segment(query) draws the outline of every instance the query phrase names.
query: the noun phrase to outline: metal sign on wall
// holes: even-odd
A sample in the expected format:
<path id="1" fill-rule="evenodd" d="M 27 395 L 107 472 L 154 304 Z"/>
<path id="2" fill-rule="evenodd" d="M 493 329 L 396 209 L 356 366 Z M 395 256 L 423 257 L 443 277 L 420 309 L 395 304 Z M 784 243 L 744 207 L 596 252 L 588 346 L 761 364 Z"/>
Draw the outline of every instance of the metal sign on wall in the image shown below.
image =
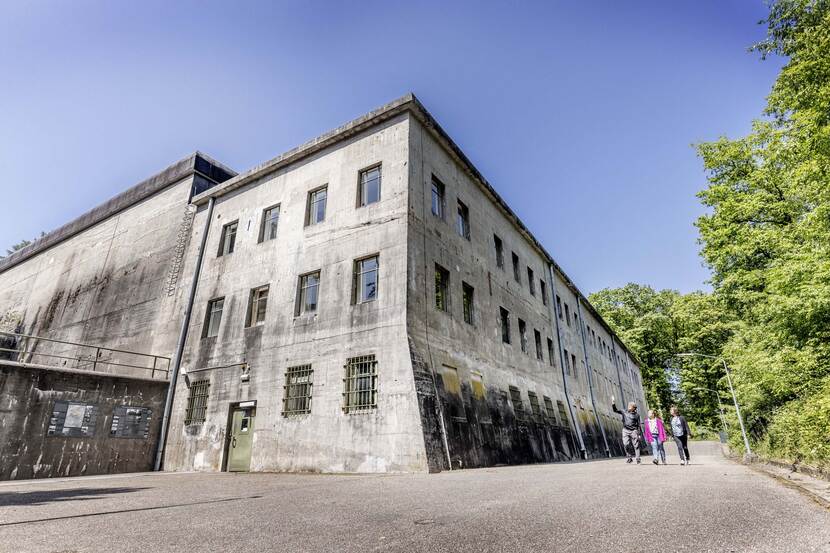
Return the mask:
<path id="1" fill-rule="evenodd" d="M 127 406 L 119 406 L 114 408 L 112 422 L 110 430 L 110 436 L 122 438 L 141 438 L 145 439 L 149 437 L 150 421 L 152 417 L 152 412 L 151 408 Z"/>
<path id="2" fill-rule="evenodd" d="M 95 430 L 95 424 L 99 408 L 95 405 L 80 402 L 60 401 L 55 401 L 50 419 L 47 435 L 52 436 L 77 437 L 93 437 Z"/>

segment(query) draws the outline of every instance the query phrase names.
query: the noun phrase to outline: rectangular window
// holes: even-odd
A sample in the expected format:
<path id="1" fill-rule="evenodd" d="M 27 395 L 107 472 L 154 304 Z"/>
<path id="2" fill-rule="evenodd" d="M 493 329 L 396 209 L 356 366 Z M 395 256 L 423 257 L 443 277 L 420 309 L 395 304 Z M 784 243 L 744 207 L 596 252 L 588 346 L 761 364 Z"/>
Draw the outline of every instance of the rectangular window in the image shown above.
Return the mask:
<path id="1" fill-rule="evenodd" d="M 259 238 L 259 243 L 266 241 L 276 239 L 280 212 L 280 204 L 266 209 L 263 211 L 262 222 L 260 227 Z"/>
<path id="2" fill-rule="evenodd" d="M 567 349 L 564 349 L 564 360 L 565 370 L 566 374 L 570 375 L 571 374 L 571 370 L 569 354 Z"/>
<path id="3" fill-rule="evenodd" d="M 521 319 L 518 319 L 518 323 L 520 338 L 521 352 L 527 353 L 528 349 L 527 338 L 527 330 L 525 321 Z"/>
<path id="4" fill-rule="evenodd" d="M 223 226 L 220 238 L 219 250 L 217 256 L 219 257 L 233 253 L 234 249 L 238 225 L 238 221 L 234 221 Z"/>
<path id="5" fill-rule="evenodd" d="M 504 256 L 503 245 L 502 241 L 499 236 L 493 234 L 494 241 L 497 267 L 503 269 L 504 267 Z"/>
<path id="6" fill-rule="evenodd" d="M 359 185 L 358 206 L 362 207 L 379 201 L 381 192 L 381 165 L 360 171 L 359 176 Z"/>
<path id="7" fill-rule="evenodd" d="M 464 203 L 458 200 L 457 219 L 457 233 L 462 237 L 470 241 L 470 232 L 469 209 Z"/>
<path id="8" fill-rule="evenodd" d="M 556 295 L 556 310 L 558 314 L 559 320 L 563 319 L 562 306 L 562 304 L 561 299 L 559 295 Z"/>
<path id="9" fill-rule="evenodd" d="M 481 373 L 475 372 L 471 372 L 470 376 L 471 386 L 472 395 L 474 399 L 479 400 L 484 400 L 486 395 L 485 387 L 483 381 L 483 377 Z"/>
<path id="10" fill-rule="evenodd" d="M 565 321 L 570 328 L 571 324 L 571 320 L 569 307 L 567 303 L 565 303 Z"/>
<path id="11" fill-rule="evenodd" d="M 318 298 L 320 278 L 320 271 L 309 273 L 299 277 L 297 300 L 295 315 L 299 316 L 303 314 L 316 312 L 318 305 Z"/>
<path id="12" fill-rule="evenodd" d="M 265 319 L 269 289 L 269 286 L 263 286 L 251 290 L 248 310 L 247 327 L 258 325 L 263 323 Z"/>
<path id="13" fill-rule="evenodd" d="M 464 321 L 468 324 L 474 324 L 474 288 L 465 282 L 462 282 L 462 300 Z"/>
<path id="14" fill-rule="evenodd" d="M 557 401 L 558 412 L 560 419 L 562 428 L 570 428 L 570 420 L 565 406 L 562 401 Z"/>
<path id="15" fill-rule="evenodd" d="M 514 278 L 516 282 L 521 282 L 521 277 L 519 265 L 519 259 L 518 255 L 514 252 L 512 252 L 512 261 Z"/>
<path id="16" fill-rule="evenodd" d="M 572 371 L 574 376 L 578 378 L 577 367 L 577 363 L 575 354 L 571 354 L 571 365 Z"/>
<path id="17" fill-rule="evenodd" d="M 220 325 L 223 311 L 224 302 L 224 297 L 208 301 L 202 338 L 214 337 L 218 335 Z"/>
<path id="18" fill-rule="evenodd" d="M 535 295 L 535 282 L 534 271 L 529 267 L 527 267 L 527 272 L 529 291 L 531 295 Z"/>
<path id="19" fill-rule="evenodd" d="M 325 219 L 327 199 L 327 187 L 324 187 L 311 191 L 308 195 L 306 217 L 306 226 L 314 225 L 323 222 Z"/>
<path id="20" fill-rule="evenodd" d="M 540 291 L 544 305 L 548 305 L 548 300 L 545 281 L 541 278 L 539 282 L 540 286 Z"/>
<path id="21" fill-rule="evenodd" d="M 521 394 L 519 389 L 513 386 L 509 387 L 510 396 L 516 418 L 519 420 L 525 420 L 525 413 L 521 397 Z"/>
<path id="22" fill-rule="evenodd" d="M 344 398 L 343 409 L 345 413 L 363 412 L 377 408 L 377 362 L 374 355 L 366 355 L 348 359 L 345 367 L 344 388 L 343 394 Z"/>
<path id="23" fill-rule="evenodd" d="M 206 411 L 210 382 L 208 379 L 204 379 L 194 381 L 190 383 L 189 392 L 185 414 L 184 425 L 198 424 L 204 422 L 206 418 Z"/>
<path id="24" fill-rule="evenodd" d="M 290 367 L 286 370 L 285 379 L 282 417 L 311 413 L 311 408 L 313 377 L 313 370 L 310 364 L 305 365 Z"/>
<path id="25" fill-rule="evenodd" d="M 447 394 L 456 396 L 456 400 L 447 402 L 445 408 L 447 413 L 451 419 L 457 422 L 467 422 L 466 414 L 461 393 L 461 387 L 457 369 L 443 364 L 440 370 L 444 392 Z"/>
<path id="26" fill-rule="evenodd" d="M 548 356 L 549 364 L 554 367 L 554 344 L 552 339 L 551 338 L 547 338 L 547 344 Z"/>
<path id="27" fill-rule="evenodd" d="M 556 424 L 556 416 L 551 398 L 547 397 L 548 396 L 543 396 L 543 400 L 545 412 L 545 417 L 555 424 Z"/>
<path id="28" fill-rule="evenodd" d="M 437 178 L 433 176 L 432 181 L 431 201 L 432 213 L 437 217 L 444 220 L 445 206 L 445 187 Z"/>
<path id="29" fill-rule="evenodd" d="M 511 344 L 511 339 L 510 326 L 509 313 L 504 307 L 500 307 L 500 319 L 502 340 L 504 343 Z"/>
<path id="30" fill-rule="evenodd" d="M 378 287 L 378 256 L 370 257 L 355 261 L 353 272 L 353 303 L 362 303 L 374 301 L 377 297 Z"/>
<path id="31" fill-rule="evenodd" d="M 533 417 L 536 421 L 540 421 L 542 417 L 542 413 L 540 405 L 537 394 L 529 391 L 528 396 L 531 409 L 531 413 Z"/>
<path id="32" fill-rule="evenodd" d="M 542 347 L 542 343 L 541 334 L 538 330 L 534 329 L 534 334 L 537 360 L 542 361 L 544 360 L 544 356 Z"/>
<path id="33" fill-rule="evenodd" d="M 574 326 L 577 328 L 579 328 L 579 320 L 577 312 L 574 312 L 573 315 Z"/>
<path id="34" fill-rule="evenodd" d="M 435 286 L 435 308 L 441 311 L 448 312 L 449 310 L 449 282 L 450 276 L 448 271 L 439 265 L 435 263 L 435 272 L 434 276 Z"/>

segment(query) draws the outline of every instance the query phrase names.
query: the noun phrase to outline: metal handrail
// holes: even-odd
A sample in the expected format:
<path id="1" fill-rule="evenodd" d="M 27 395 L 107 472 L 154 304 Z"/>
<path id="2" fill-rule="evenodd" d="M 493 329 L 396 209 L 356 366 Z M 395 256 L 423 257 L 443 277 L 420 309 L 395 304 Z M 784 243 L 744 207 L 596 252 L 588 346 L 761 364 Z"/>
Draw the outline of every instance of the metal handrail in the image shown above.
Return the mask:
<path id="1" fill-rule="evenodd" d="M 12 338 L 17 346 L 23 341 L 23 346 L 16 349 L 0 347 L 0 352 L 15 353 L 19 361 L 24 364 L 29 363 L 28 359 L 35 356 L 63 360 L 62 366 L 66 366 L 66 361 L 74 361 L 76 370 L 81 365 L 85 366 L 92 365 L 91 371 L 98 371 L 98 365 L 150 371 L 151 378 L 156 379 L 156 372 L 161 374 L 162 379 L 168 379 L 171 360 L 167 357 L 131 351 L 53 339 L 19 333 L 0 331 L 0 339 L 4 336 Z M 44 342 L 74 347 L 94 349 L 94 353 L 72 356 L 49 353 L 42 353 L 29 349 L 29 341 L 34 341 L 34 344 Z M 102 353 L 110 353 L 130 355 L 153 361 L 151 366 L 131 364 L 101 359 Z"/>

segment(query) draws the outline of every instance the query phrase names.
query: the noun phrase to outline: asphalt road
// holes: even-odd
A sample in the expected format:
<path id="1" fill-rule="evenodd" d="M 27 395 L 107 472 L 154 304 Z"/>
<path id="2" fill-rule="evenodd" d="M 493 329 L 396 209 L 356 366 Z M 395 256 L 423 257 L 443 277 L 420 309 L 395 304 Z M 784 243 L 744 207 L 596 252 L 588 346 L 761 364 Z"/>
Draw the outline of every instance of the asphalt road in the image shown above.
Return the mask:
<path id="1" fill-rule="evenodd" d="M 429 475 L 351 476 L 250 474 L 148 474 L 0 484 L 0 552 L 164 552 L 296 551 L 361 552 L 373 551 L 492 552 L 830 552 L 830 511 L 767 476 L 721 458 L 710 445 L 694 444 L 692 466 L 666 465 L 628 465 L 619 460 L 468 470 Z"/>

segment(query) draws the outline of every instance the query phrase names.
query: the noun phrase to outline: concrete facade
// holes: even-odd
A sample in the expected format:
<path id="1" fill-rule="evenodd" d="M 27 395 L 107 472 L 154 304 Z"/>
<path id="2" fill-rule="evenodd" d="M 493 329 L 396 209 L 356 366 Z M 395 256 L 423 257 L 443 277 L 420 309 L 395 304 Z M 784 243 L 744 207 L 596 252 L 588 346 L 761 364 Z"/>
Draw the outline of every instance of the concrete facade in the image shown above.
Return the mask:
<path id="1" fill-rule="evenodd" d="M 79 233 L 0 266 L 0 310 L 19 332 L 125 348 L 173 357 L 203 239 L 207 233 L 171 416 L 163 466 L 169 470 L 227 470 L 233 411 L 244 405 L 251 416 L 250 471 L 415 472 L 510 463 L 543 462 L 621 453 L 619 420 L 610 411 L 610 395 L 645 406 L 637 363 L 561 269 L 412 94 L 408 95 L 246 172 L 199 188 L 185 177 Z M 364 409 L 347 408 L 349 359 L 374 356 L 376 394 Z M 310 412 L 286 412 L 287 371 L 294 366 L 310 370 Z M 374 301 L 354 301 L 355 262 L 377 256 L 377 286 Z M 301 276 L 319 272 L 318 305 L 313 313 L 297 312 Z M 361 206 L 359 186 L 361 171 L 380 167 L 380 200 Z M 309 225 L 310 194 L 324 186 L 328 194 L 324 221 Z M 263 240 L 264 210 L 280 206 L 275 238 Z M 432 179 L 443 185 L 443 217 L 432 214 Z M 436 267 L 447 277 L 443 308 L 436 308 Z M 260 316 L 252 318 L 252 299 L 267 285 L 267 302 Z M 223 300 L 219 324 L 208 333 L 211 300 Z M 193 421 L 194 389 L 207 390 L 203 412 Z M 233 252 L 228 252 L 223 239 L 225 225 L 236 222 Z M 500 309 L 509 311 L 510 343 L 503 342 Z M 458 201 L 463 202 L 468 226 L 458 232 Z M 502 241 L 504 266 L 497 266 L 494 235 Z M 518 320 L 526 326 L 526 352 L 522 347 Z M 512 268 L 512 254 L 518 257 L 518 280 Z M 464 290 L 473 295 L 465 310 Z"/>
<path id="2" fill-rule="evenodd" d="M 162 410 L 168 385 L 166 381 L 30 366 L 22 367 L 0 361 L 0 410 L 2 417 L 0 424 L 0 480 L 77 476 L 145 471 L 151 470 L 160 427 Z M 72 425 L 67 409 L 89 410 Z"/>

